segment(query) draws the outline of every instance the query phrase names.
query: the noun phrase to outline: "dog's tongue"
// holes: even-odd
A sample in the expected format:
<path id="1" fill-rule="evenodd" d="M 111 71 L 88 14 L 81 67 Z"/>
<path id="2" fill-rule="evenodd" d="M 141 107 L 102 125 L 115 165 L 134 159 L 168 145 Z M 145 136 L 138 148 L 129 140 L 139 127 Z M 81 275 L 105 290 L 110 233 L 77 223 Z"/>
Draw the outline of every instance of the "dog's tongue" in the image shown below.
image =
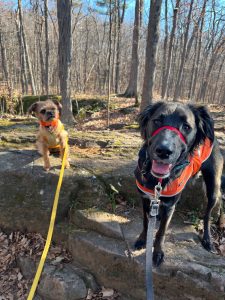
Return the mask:
<path id="1" fill-rule="evenodd" d="M 164 175 L 168 174 L 170 171 L 172 165 L 170 164 L 166 164 L 160 163 L 154 160 L 152 162 L 152 171 L 157 174 Z"/>

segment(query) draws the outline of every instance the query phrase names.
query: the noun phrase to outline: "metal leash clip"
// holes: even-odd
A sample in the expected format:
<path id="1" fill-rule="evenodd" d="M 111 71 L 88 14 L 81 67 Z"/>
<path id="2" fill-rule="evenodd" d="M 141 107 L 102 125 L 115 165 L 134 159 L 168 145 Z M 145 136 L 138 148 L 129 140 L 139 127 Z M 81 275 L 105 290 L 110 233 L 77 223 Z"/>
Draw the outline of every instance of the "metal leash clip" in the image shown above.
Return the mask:
<path id="1" fill-rule="evenodd" d="M 158 183 L 155 187 L 154 192 L 155 190 L 155 195 L 154 199 L 151 199 L 150 206 L 150 216 L 152 217 L 156 217 L 158 215 L 159 207 L 159 203 L 160 199 L 159 199 L 161 195 L 162 187 L 160 182 L 158 182 Z"/>

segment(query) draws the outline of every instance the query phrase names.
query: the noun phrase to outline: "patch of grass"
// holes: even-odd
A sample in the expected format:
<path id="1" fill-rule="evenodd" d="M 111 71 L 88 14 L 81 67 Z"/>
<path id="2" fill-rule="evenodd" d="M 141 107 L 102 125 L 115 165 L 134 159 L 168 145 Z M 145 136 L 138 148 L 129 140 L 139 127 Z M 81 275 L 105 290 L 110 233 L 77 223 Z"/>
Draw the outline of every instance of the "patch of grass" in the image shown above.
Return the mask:
<path id="1" fill-rule="evenodd" d="M 196 211 L 192 211 L 187 213 L 188 217 L 188 221 L 194 226 L 197 231 L 199 230 L 199 226 L 201 226 L 201 221 L 199 217 L 199 213 L 196 209 Z"/>

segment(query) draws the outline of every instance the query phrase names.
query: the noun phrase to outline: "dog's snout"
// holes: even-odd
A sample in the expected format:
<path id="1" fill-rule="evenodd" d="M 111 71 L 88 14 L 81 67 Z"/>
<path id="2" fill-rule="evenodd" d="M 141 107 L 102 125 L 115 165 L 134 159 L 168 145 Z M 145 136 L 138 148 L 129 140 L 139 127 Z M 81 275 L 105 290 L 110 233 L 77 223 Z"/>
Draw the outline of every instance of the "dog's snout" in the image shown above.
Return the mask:
<path id="1" fill-rule="evenodd" d="M 157 146 L 155 150 L 155 151 L 157 155 L 160 159 L 168 159 L 173 152 L 170 146 L 170 145 L 163 143 L 162 143 L 158 145 Z"/>
<path id="2" fill-rule="evenodd" d="M 54 116 L 54 113 L 51 111 L 47 111 L 47 115 L 50 116 Z"/>

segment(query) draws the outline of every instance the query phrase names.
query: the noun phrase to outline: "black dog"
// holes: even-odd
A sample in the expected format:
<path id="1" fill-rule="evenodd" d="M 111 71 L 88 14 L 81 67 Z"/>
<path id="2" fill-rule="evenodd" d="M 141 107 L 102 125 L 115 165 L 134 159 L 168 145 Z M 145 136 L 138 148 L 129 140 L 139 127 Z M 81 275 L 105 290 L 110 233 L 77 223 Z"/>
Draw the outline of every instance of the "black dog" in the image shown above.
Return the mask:
<path id="1" fill-rule="evenodd" d="M 223 164 L 223 158 L 220 152 L 218 144 L 214 136 L 214 130 L 213 121 L 206 108 L 202 106 L 198 107 L 191 105 L 186 105 L 178 103 L 167 103 L 160 102 L 149 106 L 139 115 L 139 123 L 144 144 L 139 153 L 139 158 L 138 165 L 135 171 L 137 186 L 142 195 L 143 209 L 143 230 L 135 244 L 135 248 L 139 249 L 146 246 L 146 238 L 148 225 L 149 203 L 149 196 L 154 195 L 154 188 L 160 181 L 162 186 L 162 191 L 160 199 L 160 226 L 155 238 L 153 257 L 153 261 L 156 266 L 160 265 L 164 259 L 163 245 L 165 237 L 165 233 L 173 214 L 176 205 L 180 198 L 182 191 L 190 177 L 201 171 L 206 185 L 208 203 L 204 219 L 204 232 L 202 241 L 202 245 L 209 251 L 213 251 L 213 246 L 210 239 L 210 225 L 209 223 L 211 212 L 217 201 L 221 200 L 221 180 Z"/>

